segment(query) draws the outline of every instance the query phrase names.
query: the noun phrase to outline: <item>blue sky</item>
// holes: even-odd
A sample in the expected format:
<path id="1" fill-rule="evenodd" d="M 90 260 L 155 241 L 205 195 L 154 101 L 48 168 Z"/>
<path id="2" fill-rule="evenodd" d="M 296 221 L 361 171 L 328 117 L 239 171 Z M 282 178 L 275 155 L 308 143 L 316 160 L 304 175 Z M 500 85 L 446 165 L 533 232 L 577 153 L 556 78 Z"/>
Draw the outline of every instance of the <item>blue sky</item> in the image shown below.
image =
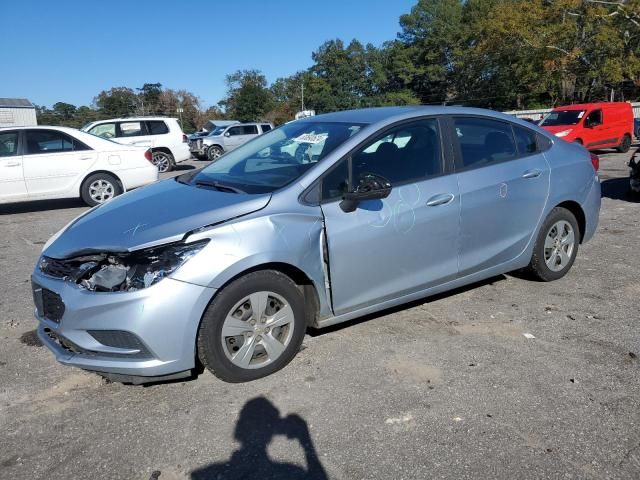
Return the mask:
<path id="1" fill-rule="evenodd" d="M 38 104 L 50 106 L 57 101 L 88 105 L 100 91 L 116 86 L 140 87 L 145 83 L 161 82 L 165 88 L 186 89 L 198 95 L 206 107 L 217 103 L 225 93 L 224 76 L 239 69 L 255 68 L 263 71 L 270 82 L 310 66 L 312 52 L 327 39 L 338 38 L 348 41 L 353 38 L 376 45 L 394 38 L 399 30 L 399 15 L 409 12 L 416 0 L 298 0 L 190 1 L 140 0 L 99 2 L 83 0 L 45 1 L 22 0 L 2 2 L 0 9 L 0 43 L 3 53 L 3 68 L 0 72 L 0 97 L 25 97 Z"/>

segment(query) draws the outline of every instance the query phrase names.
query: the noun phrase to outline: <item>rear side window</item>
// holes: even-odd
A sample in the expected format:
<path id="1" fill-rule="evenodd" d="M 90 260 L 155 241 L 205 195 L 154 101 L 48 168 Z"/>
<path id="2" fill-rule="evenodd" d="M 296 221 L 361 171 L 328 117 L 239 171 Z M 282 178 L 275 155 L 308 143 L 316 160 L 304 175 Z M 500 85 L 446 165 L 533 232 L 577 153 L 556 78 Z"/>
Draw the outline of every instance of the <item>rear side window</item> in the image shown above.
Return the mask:
<path id="1" fill-rule="evenodd" d="M 119 124 L 119 128 L 120 132 L 119 137 L 126 137 L 141 136 L 146 135 L 146 130 L 143 122 L 138 121 L 136 122 L 123 122 Z"/>
<path id="2" fill-rule="evenodd" d="M 258 130 L 257 125 L 246 125 L 240 128 L 244 129 L 242 134 L 247 135 L 256 135 L 258 134 Z"/>
<path id="3" fill-rule="evenodd" d="M 62 132 L 50 130 L 26 130 L 26 154 L 32 154 L 55 153 L 85 150 L 91 149 L 83 143 Z"/>
<path id="4" fill-rule="evenodd" d="M 169 133 L 169 130 L 165 122 L 161 121 L 146 121 L 148 129 L 150 135 L 160 135 Z"/>
<path id="5" fill-rule="evenodd" d="M 528 155 L 536 152 L 538 149 L 536 138 L 537 134 L 529 129 L 513 125 L 514 133 L 518 151 L 518 153 L 522 156 Z"/>
<path id="6" fill-rule="evenodd" d="M 270 130 L 271 130 L 271 126 L 267 124 L 263 124 L 261 125 L 262 129 L 263 134 L 264 133 Z"/>
<path id="7" fill-rule="evenodd" d="M 15 131 L 11 132 L 0 132 L 0 157 L 5 157 L 14 156 L 17 154 L 18 144 L 18 132 Z"/>
<path id="8" fill-rule="evenodd" d="M 454 118 L 455 134 L 458 140 L 463 168 L 478 167 L 510 160 L 518 156 L 511 125 L 507 123 L 485 118 L 463 117 Z"/>

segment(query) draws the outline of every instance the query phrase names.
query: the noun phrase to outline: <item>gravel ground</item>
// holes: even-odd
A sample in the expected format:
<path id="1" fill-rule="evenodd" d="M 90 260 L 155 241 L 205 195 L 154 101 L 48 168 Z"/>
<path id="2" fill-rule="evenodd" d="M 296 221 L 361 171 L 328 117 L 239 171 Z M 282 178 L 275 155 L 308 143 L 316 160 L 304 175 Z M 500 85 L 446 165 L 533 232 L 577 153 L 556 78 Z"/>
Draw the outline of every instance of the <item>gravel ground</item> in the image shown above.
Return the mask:
<path id="1" fill-rule="evenodd" d="M 34 344 L 29 274 L 46 239 L 86 208 L 78 201 L 42 202 L 0 206 L 0 479 L 101 479 L 270 478 L 278 474 L 285 478 L 379 479 L 470 478 L 640 478 L 640 329 L 638 325 L 640 205 L 627 197 L 627 155 L 602 154 L 603 204 L 600 227 L 595 239 L 581 248 L 573 270 L 562 280 L 545 285 L 508 275 L 327 330 L 310 332 L 298 357 L 280 373 L 248 384 L 224 384 L 206 371 L 195 380 L 140 387 L 108 383 L 96 375 L 57 364 L 46 348 Z M 190 161 L 182 170 L 203 163 Z"/>

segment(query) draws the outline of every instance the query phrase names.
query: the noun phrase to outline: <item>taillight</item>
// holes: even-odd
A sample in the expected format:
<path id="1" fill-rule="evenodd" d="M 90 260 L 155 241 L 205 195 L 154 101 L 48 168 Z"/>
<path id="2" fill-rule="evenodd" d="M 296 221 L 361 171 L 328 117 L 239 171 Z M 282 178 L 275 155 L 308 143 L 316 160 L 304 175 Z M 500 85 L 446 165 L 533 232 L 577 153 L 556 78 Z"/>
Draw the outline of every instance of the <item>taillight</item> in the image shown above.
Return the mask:
<path id="1" fill-rule="evenodd" d="M 152 162 L 153 158 L 152 152 L 151 149 L 147 149 L 144 154 L 145 159 L 146 159 L 150 162 Z"/>
<path id="2" fill-rule="evenodd" d="M 599 170 L 599 162 L 600 164 L 599 157 L 595 154 L 590 152 L 591 160 L 592 165 L 596 172 Z"/>
<path id="3" fill-rule="evenodd" d="M 187 135 L 183 133 L 182 138 L 183 143 L 188 143 L 188 139 Z"/>

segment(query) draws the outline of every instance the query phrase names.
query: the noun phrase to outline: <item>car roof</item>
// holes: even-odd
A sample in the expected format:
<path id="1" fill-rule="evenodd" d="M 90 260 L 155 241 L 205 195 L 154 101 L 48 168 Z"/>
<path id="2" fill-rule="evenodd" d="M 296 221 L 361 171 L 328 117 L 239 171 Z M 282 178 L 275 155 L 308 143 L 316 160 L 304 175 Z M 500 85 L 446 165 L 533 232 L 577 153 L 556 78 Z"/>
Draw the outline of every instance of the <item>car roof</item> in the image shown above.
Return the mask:
<path id="1" fill-rule="evenodd" d="M 61 126 L 34 125 L 28 126 L 18 126 L 0 127 L 0 131 L 30 129 L 44 129 L 55 130 L 64 132 L 72 134 L 76 134 L 80 131 L 74 128 Z"/>
<path id="2" fill-rule="evenodd" d="M 106 119 L 98 120 L 91 122 L 92 124 L 97 123 L 109 122 L 120 121 L 134 121 L 157 120 L 178 120 L 174 117 L 150 116 L 136 116 L 134 117 L 125 117 Z"/>
<path id="3" fill-rule="evenodd" d="M 388 107 L 380 107 L 350 110 L 341 111 L 308 117 L 295 121 L 308 123 L 321 122 L 336 122 L 370 124 L 385 123 L 390 123 L 395 120 L 399 120 L 426 115 L 475 115 L 488 116 L 519 123 L 521 123 L 515 116 L 492 110 L 468 107 L 448 106 L 435 106 L 414 105 L 410 106 Z"/>
<path id="4" fill-rule="evenodd" d="M 594 103 L 589 103 L 575 104 L 563 106 L 554 107 L 554 111 L 582 110 L 584 110 L 595 107 L 607 108 L 618 107 L 626 107 L 631 108 L 631 104 L 624 102 L 592 102 Z"/>

